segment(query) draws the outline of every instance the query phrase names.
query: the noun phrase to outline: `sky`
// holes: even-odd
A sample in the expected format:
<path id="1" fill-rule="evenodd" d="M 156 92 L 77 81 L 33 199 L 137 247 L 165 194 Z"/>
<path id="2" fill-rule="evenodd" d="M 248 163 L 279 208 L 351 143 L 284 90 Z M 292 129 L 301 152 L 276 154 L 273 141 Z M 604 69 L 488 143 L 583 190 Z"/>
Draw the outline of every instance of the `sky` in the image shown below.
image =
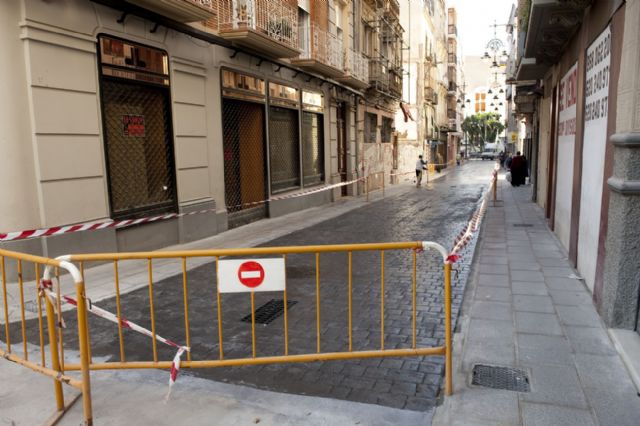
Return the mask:
<path id="1" fill-rule="evenodd" d="M 475 55 L 481 56 L 485 50 L 486 43 L 493 37 L 493 30 L 490 26 L 495 20 L 499 24 L 506 24 L 510 14 L 511 6 L 518 2 L 515 0 L 446 0 L 447 7 L 455 7 L 457 11 L 457 23 L 459 39 L 462 46 L 462 56 Z M 505 41 L 506 37 L 503 27 L 497 28 L 499 38 Z"/>

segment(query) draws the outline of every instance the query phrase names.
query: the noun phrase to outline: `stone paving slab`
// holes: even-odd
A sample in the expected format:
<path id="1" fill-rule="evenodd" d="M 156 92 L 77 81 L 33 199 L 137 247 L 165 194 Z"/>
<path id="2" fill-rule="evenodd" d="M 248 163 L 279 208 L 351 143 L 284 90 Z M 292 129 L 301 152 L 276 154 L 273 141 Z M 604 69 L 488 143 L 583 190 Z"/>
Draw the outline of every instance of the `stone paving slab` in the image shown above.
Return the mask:
<path id="1" fill-rule="evenodd" d="M 640 398 L 593 305 L 590 293 L 569 262 L 557 239 L 546 226 L 542 211 L 530 201 L 531 187 L 513 188 L 500 180 L 499 198 L 504 200 L 503 207 L 488 208 L 487 222 L 493 226 L 483 228 L 460 317 L 460 332 L 454 336 L 454 395 L 445 399 L 436 411 L 433 425 L 483 424 L 534 425 L 637 425 L 640 417 Z M 471 371 L 477 363 L 506 367 L 512 366 L 524 370 L 529 376 L 531 392 L 512 392 L 471 385 Z M 496 261 L 501 241 L 505 244 L 506 256 L 495 264 L 508 267 L 509 274 L 487 274 L 487 266 Z M 531 228 L 512 230 L 517 223 L 533 224 Z M 485 319 L 492 315 L 500 317 L 501 321 Z M 511 305 L 511 316 L 504 315 L 508 310 L 506 304 Z M 490 315 L 488 307 L 496 307 L 496 313 Z"/>

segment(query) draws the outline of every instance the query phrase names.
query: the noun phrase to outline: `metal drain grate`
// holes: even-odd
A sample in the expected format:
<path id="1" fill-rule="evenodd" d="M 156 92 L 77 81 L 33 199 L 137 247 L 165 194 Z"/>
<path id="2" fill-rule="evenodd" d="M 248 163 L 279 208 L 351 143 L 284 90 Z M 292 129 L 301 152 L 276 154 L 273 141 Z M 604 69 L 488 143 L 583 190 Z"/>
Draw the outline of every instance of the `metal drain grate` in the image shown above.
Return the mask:
<path id="1" fill-rule="evenodd" d="M 474 365 L 472 383 L 474 385 L 519 392 L 530 392 L 530 383 L 526 372 L 518 369 L 503 367 L 497 367 L 477 364 L 479 365 Z"/>
<path id="2" fill-rule="evenodd" d="M 535 226 L 533 224 L 523 223 L 514 223 L 513 226 L 516 227 L 531 227 Z"/>
<path id="3" fill-rule="evenodd" d="M 284 301 L 281 299 L 273 299 L 256 309 L 255 320 L 256 324 L 260 324 L 267 325 L 284 313 Z M 287 300 L 287 309 L 289 309 L 298 302 L 297 301 Z M 242 321 L 251 323 L 251 313 L 240 320 Z"/>

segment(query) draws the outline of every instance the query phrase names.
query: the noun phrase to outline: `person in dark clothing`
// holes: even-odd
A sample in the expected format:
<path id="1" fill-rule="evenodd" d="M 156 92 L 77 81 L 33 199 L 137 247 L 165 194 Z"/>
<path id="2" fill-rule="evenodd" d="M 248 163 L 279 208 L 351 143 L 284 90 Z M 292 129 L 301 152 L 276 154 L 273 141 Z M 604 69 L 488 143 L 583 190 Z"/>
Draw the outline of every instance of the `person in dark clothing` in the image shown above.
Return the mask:
<path id="1" fill-rule="evenodd" d="M 516 187 L 525 184 L 526 178 L 528 175 L 528 164 L 526 159 L 519 151 L 512 158 L 510 166 L 511 176 L 511 184 Z"/>
<path id="2" fill-rule="evenodd" d="M 499 154 L 499 159 L 500 167 L 503 168 L 504 168 L 505 163 L 506 155 L 504 151 L 501 151 Z"/>
<path id="3" fill-rule="evenodd" d="M 510 170 L 512 158 L 512 156 L 510 153 L 506 155 L 505 163 L 504 166 L 506 170 Z"/>

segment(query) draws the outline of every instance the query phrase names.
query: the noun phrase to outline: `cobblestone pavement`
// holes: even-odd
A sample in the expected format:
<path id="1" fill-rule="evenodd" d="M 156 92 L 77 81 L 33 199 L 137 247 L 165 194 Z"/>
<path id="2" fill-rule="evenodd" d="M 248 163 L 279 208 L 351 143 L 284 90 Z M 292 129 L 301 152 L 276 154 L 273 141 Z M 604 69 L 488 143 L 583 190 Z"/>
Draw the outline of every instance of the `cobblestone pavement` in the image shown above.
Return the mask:
<path id="1" fill-rule="evenodd" d="M 469 219 L 483 191 L 487 188 L 493 163 L 472 162 L 431 184 L 380 200 L 331 220 L 303 229 L 265 244 L 271 246 L 431 240 L 449 246 L 455 236 Z M 373 359 L 191 370 L 180 373 L 282 392 L 329 397 L 420 411 L 428 410 L 437 403 L 443 372 L 443 357 Z M 381 321 L 380 252 L 353 253 L 353 350 L 378 349 L 381 343 Z M 298 302 L 289 309 L 289 354 L 316 353 L 316 308 L 315 255 L 287 256 L 287 284 L 289 300 Z M 348 350 L 347 255 L 342 253 L 320 255 L 321 348 L 323 352 Z M 384 348 L 410 348 L 412 339 L 411 306 L 412 251 L 390 251 L 385 253 L 385 277 Z M 188 291 L 193 360 L 217 359 L 219 355 L 215 266 L 214 262 L 192 269 L 188 275 Z M 444 344 L 441 258 L 436 253 L 419 253 L 417 267 L 417 343 L 420 348 Z M 153 283 L 157 334 L 184 343 L 184 322 L 182 275 Z M 251 326 L 240 319 L 251 313 L 248 294 L 228 294 L 222 296 L 224 358 L 251 357 Z M 100 319 L 91 317 L 92 356 L 119 358 L 117 329 Z M 283 316 L 268 324 L 256 326 L 257 356 L 280 355 L 284 352 Z M 144 288 L 122 296 L 122 316 L 149 328 L 149 290 Z M 152 360 L 152 348 L 149 339 L 138 334 L 125 332 L 126 361 Z M 474 240 L 464 254 L 453 288 L 453 316 L 457 318 L 475 244 Z M 272 293 L 256 293 L 256 308 L 277 296 Z M 170 360 L 175 352 L 158 345 L 159 359 Z M 100 302 L 101 307 L 115 313 L 115 298 Z M 69 330 L 76 329 L 73 311 L 65 314 Z M 65 341 L 69 347 L 78 347 L 74 336 L 66 332 Z"/>

